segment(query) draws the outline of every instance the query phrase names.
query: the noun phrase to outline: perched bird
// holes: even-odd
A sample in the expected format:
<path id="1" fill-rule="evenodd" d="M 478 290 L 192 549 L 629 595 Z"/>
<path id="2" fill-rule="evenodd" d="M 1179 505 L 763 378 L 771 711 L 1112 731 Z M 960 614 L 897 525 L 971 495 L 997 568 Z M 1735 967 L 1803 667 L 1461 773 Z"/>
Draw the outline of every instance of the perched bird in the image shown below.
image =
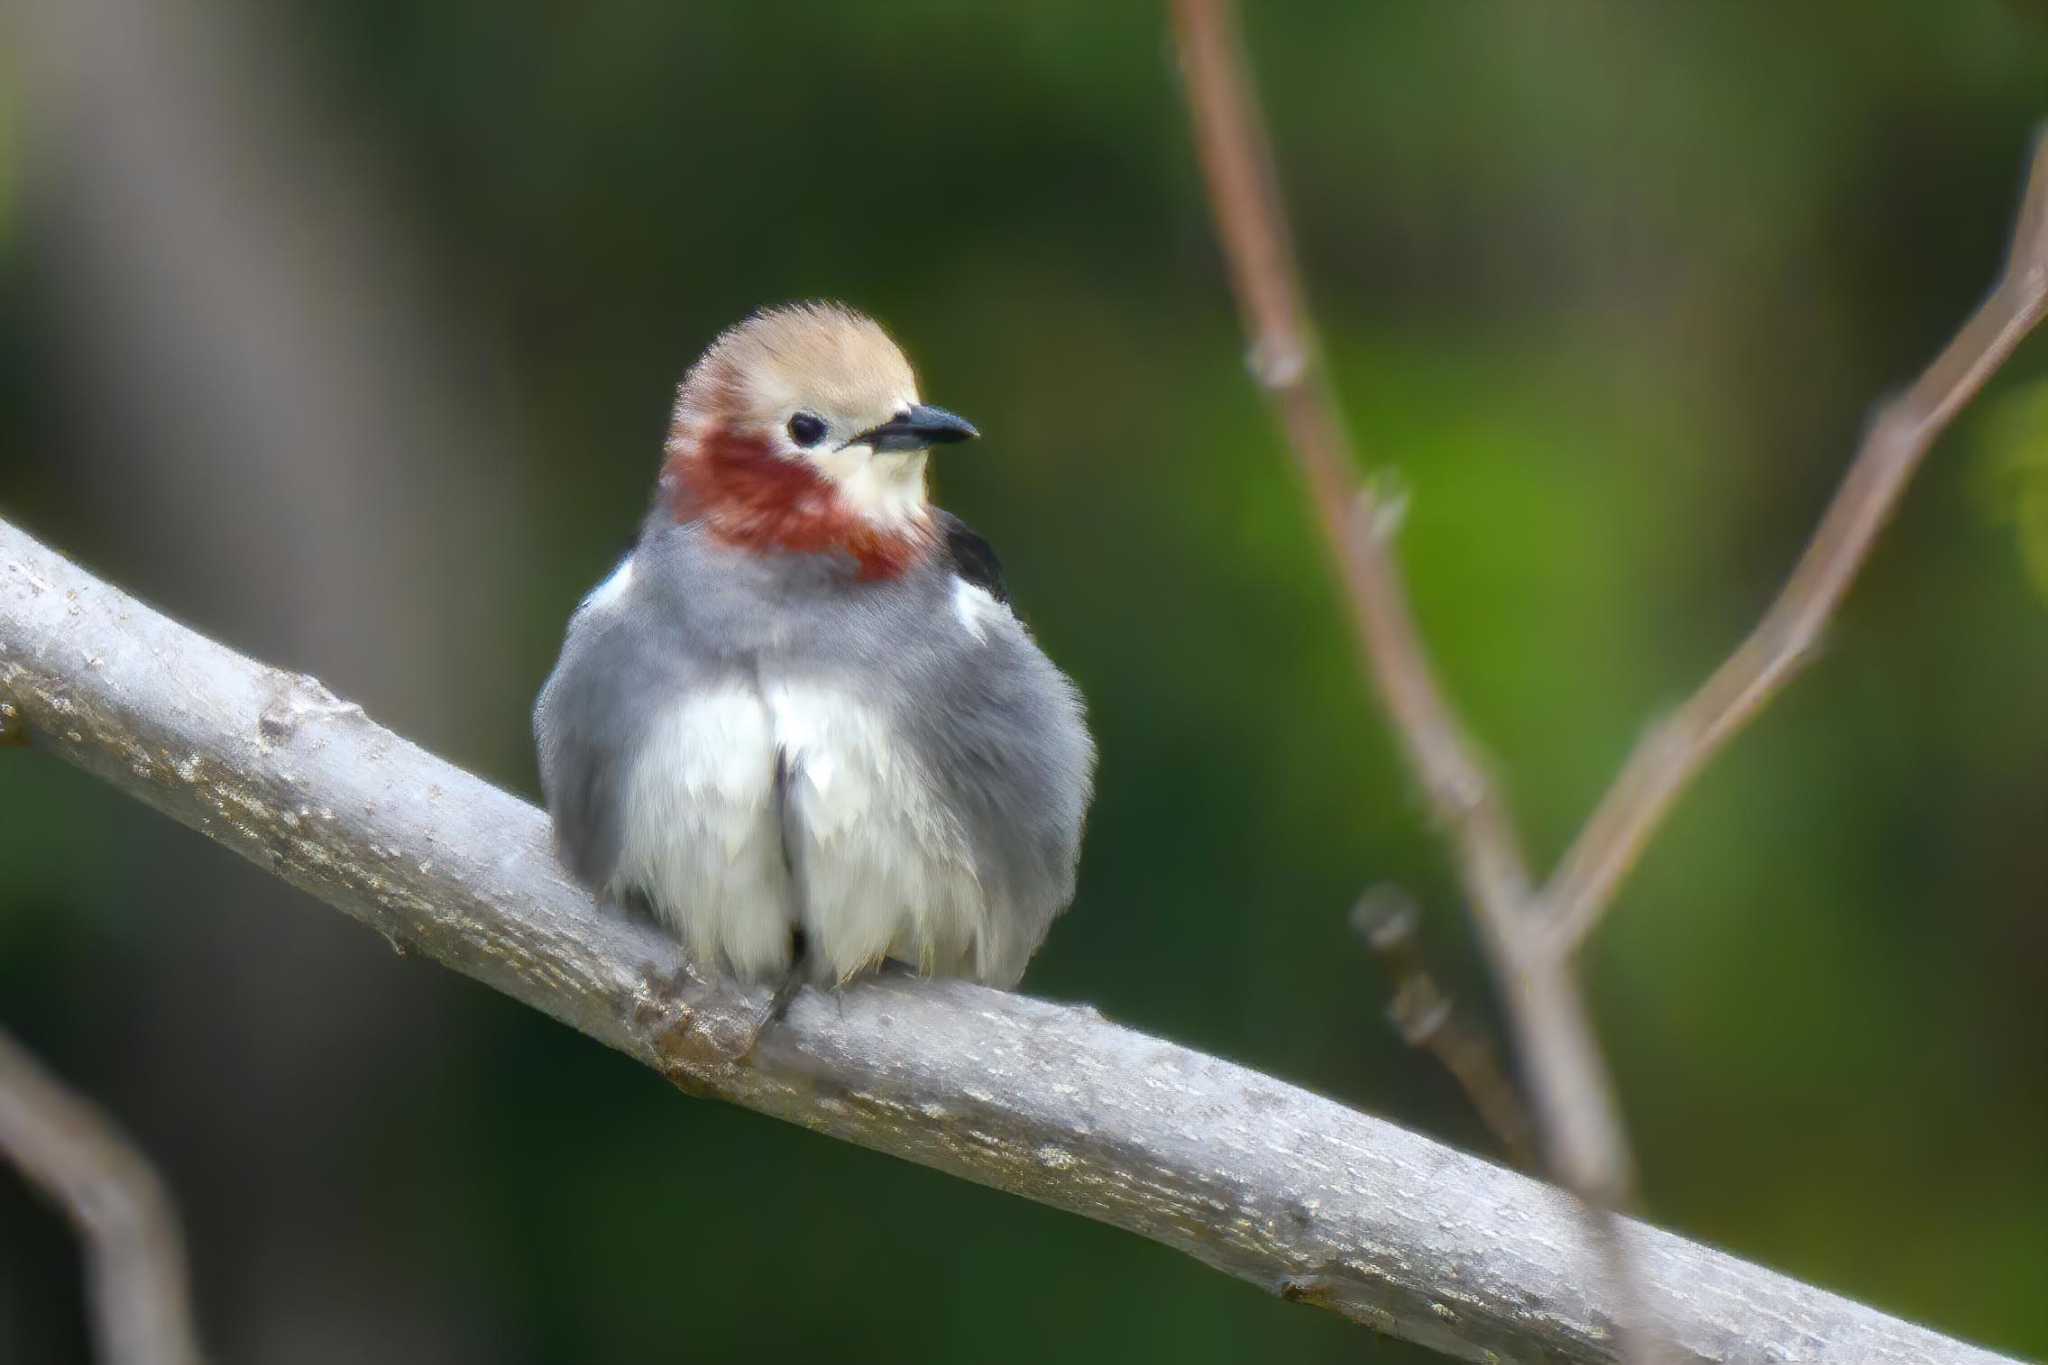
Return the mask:
<path id="1" fill-rule="evenodd" d="M 927 450 L 978 436 L 968 421 L 921 401 L 910 364 L 876 322 L 843 306 L 823 302 L 763 310 L 723 333 L 679 385 L 654 504 L 632 551 L 576 611 L 534 716 L 542 779 L 562 858 L 578 879 L 613 902 L 643 905 L 678 935 L 699 970 L 749 983 L 774 982 L 777 1013 L 803 983 L 843 983 L 892 959 L 919 971 L 1013 986 L 1072 894 L 1095 757 L 1080 695 L 1013 615 L 993 549 L 960 520 L 926 501 Z"/>

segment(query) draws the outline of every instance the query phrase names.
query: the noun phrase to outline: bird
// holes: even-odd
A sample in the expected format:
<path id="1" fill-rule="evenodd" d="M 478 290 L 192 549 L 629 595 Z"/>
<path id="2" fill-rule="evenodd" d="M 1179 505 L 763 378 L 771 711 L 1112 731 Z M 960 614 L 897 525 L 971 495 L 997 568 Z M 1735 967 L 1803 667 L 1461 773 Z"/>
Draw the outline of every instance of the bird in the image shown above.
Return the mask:
<path id="1" fill-rule="evenodd" d="M 963 521 L 928 500 L 928 453 L 979 437 L 968 420 L 922 401 L 911 363 L 877 321 L 839 302 L 809 302 L 761 309 L 719 335 L 679 383 L 651 507 L 629 552 L 572 613 L 559 659 L 535 703 L 534 728 L 543 790 L 562 864 L 603 901 L 648 912 L 678 938 L 689 965 L 710 979 L 773 987 L 769 1015 L 779 1020 L 804 985 L 839 988 L 889 965 L 1012 988 L 1073 896 L 1097 759 L 1081 694 L 1015 614 L 995 550 Z"/>

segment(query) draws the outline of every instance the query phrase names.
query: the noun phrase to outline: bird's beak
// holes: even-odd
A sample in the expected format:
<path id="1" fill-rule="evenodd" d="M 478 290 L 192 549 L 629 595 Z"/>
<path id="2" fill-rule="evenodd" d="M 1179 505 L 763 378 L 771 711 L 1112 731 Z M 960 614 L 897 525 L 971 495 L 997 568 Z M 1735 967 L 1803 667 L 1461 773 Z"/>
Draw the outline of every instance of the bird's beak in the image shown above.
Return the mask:
<path id="1" fill-rule="evenodd" d="M 957 443 L 978 437 L 979 431 L 963 418 L 936 406 L 917 405 L 895 416 L 891 420 L 860 434 L 850 444 L 869 444 L 876 453 L 921 451 L 935 445 Z"/>

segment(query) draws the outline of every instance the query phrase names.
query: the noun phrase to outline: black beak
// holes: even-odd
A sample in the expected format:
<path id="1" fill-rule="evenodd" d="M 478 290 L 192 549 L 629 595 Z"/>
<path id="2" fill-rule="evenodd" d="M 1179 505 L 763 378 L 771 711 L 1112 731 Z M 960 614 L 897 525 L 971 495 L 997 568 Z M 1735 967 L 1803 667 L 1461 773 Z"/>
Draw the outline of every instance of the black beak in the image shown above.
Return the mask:
<path id="1" fill-rule="evenodd" d="M 979 431 L 964 419 L 939 407 L 918 405 L 898 414 L 890 420 L 859 435 L 850 444 L 868 443 L 877 453 L 921 451 L 935 445 L 956 443 L 977 438 Z"/>

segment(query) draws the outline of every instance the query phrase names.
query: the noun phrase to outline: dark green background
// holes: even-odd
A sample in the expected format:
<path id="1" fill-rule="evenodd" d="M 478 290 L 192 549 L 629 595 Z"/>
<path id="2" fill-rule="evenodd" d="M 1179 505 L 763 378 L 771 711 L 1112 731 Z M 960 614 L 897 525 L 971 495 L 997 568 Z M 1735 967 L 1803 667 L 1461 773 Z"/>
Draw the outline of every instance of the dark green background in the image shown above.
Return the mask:
<path id="1" fill-rule="evenodd" d="M 195 49 L 241 34 L 208 89 L 248 80 L 299 108 L 276 184 L 325 186 L 268 217 L 232 166 L 195 221 L 275 249 L 250 270 L 323 268 L 321 224 L 377 223 L 336 307 L 395 297 L 439 336 L 402 414 L 324 366 L 334 412 L 394 438 L 367 494 L 271 498 L 229 475 L 236 457 L 293 479 L 348 478 L 350 459 L 291 464 L 333 422 L 157 420 L 153 402 L 259 412 L 271 377 L 132 311 L 172 230 L 85 193 L 99 91 L 34 42 L 0 66 L 9 133 L 0 179 L 0 512 L 194 625 L 265 657 L 307 668 L 452 759 L 532 794 L 526 715 L 572 603 L 602 575 L 644 506 L 674 378 L 717 329 L 764 301 L 840 296 L 883 317 L 920 365 L 928 396 L 973 418 L 988 439 L 938 458 L 939 494 L 1001 548 L 1023 611 L 1088 694 L 1104 760 L 1080 893 L 1025 986 L 1280 1075 L 1476 1152 L 1494 1150 L 1448 1081 L 1383 1025 L 1384 984 L 1345 928 L 1352 898 L 1385 879 L 1418 895 L 1438 970 L 1479 1011 L 1487 989 L 1444 859 L 1365 693 L 1293 472 L 1253 394 L 1190 155 L 1162 13 L 1143 3 L 575 4 L 304 0 L 245 13 L 214 3 Z M 1331 2 L 1256 6 L 1249 29 L 1335 374 L 1362 448 L 1409 491 L 1402 555 L 1442 674 L 1500 764 L 1537 857 L 1554 858 L 1642 727 L 1726 652 L 1781 580 L 1881 392 L 1906 382 L 1992 280 L 2035 122 L 2048 113 L 2048 13 L 2031 1 L 1528 5 Z M 117 1113 L 161 1161 L 191 1225 L 202 1320 L 223 1361 L 1174 1360 L 1417 1358 L 1333 1317 L 1287 1305 L 1141 1240 L 668 1090 L 654 1075 L 358 929 L 42 754 L 0 755 L 0 1021 Z M 1587 971 L 1658 1223 L 1953 1333 L 2023 1355 L 2048 1348 L 2048 608 L 2027 566 L 2048 580 L 2048 344 L 2035 342 L 1937 450 L 1813 670 L 1688 796 L 1597 941 Z M 80 1287 L 66 1229 L 10 1179 L 0 1179 L 0 1361 L 83 1360 Z"/>

